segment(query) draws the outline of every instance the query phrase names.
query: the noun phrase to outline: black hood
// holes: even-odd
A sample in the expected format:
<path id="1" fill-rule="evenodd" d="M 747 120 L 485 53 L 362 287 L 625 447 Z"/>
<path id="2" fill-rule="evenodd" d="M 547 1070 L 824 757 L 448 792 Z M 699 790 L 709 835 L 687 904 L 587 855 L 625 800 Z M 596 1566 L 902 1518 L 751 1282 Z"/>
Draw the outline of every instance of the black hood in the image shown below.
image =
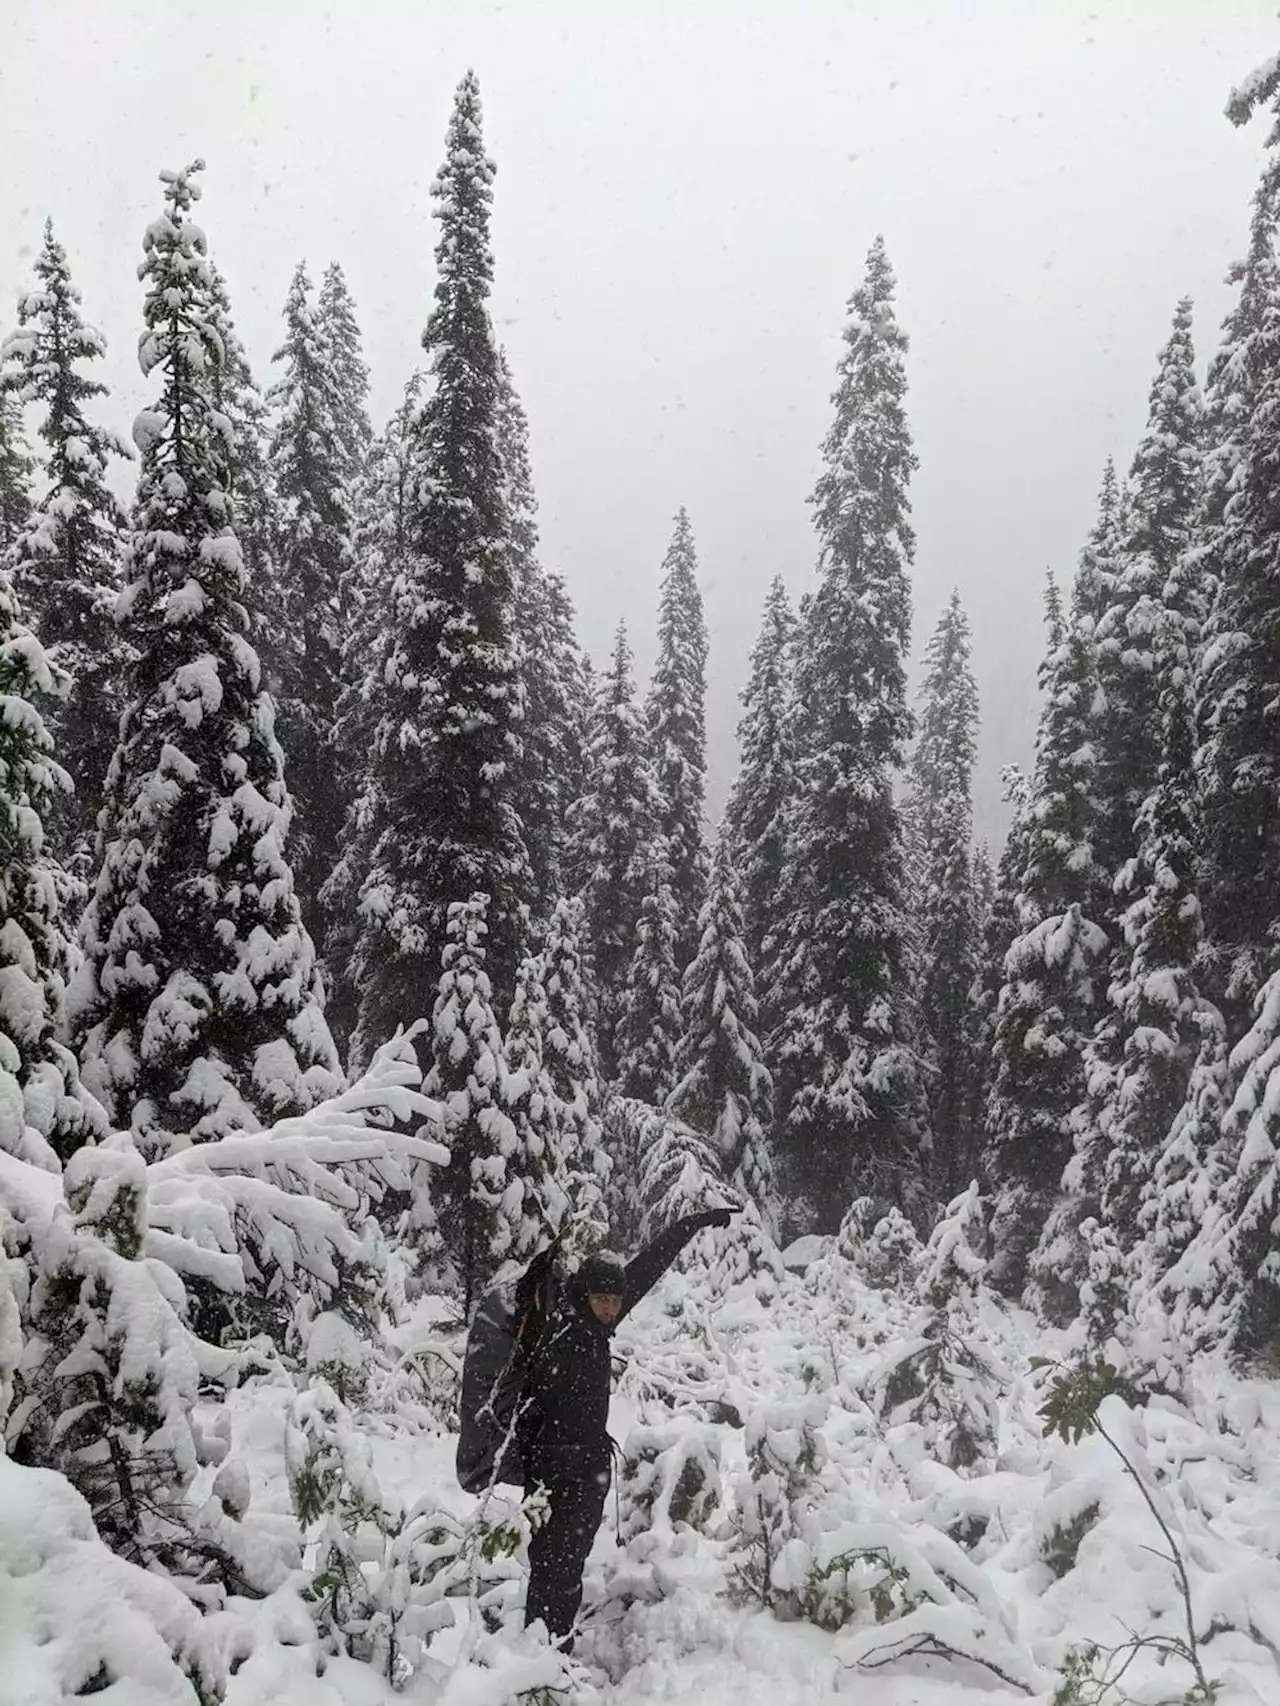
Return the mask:
<path id="1" fill-rule="evenodd" d="M 569 1279 L 569 1291 L 576 1300 L 583 1300 L 592 1293 L 617 1295 L 625 1298 L 626 1290 L 625 1266 L 619 1257 L 603 1252 L 597 1252 L 587 1257 Z"/>

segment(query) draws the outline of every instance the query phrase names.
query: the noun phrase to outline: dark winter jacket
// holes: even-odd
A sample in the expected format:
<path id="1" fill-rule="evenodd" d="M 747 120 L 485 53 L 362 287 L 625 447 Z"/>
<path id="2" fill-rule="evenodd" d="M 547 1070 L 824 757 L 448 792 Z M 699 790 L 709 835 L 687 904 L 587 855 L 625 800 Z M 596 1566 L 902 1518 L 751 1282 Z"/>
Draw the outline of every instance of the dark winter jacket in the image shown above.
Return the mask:
<path id="1" fill-rule="evenodd" d="M 587 1267 L 569 1278 L 561 1299 L 525 1361 L 518 1435 L 527 1482 L 554 1481 L 598 1473 L 608 1468 L 610 1451 L 607 1421 L 611 1380 L 611 1340 L 614 1327 L 597 1321 L 587 1302 Z M 727 1213 L 716 1211 L 682 1218 L 620 1268 L 621 1320 L 652 1288 L 691 1238 L 703 1227 L 728 1221 Z M 591 1289 L 604 1289 L 598 1278 Z"/>

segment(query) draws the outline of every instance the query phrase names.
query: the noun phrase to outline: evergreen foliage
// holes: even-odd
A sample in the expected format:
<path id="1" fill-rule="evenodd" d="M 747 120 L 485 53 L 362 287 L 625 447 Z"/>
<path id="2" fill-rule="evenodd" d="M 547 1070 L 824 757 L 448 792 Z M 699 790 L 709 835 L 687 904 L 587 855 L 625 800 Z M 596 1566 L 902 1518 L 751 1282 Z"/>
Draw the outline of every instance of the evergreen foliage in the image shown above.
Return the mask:
<path id="1" fill-rule="evenodd" d="M 1250 246 L 1239 297 L 1214 374 L 1217 384 L 1209 416 L 1218 439 L 1207 472 L 1205 545 L 1215 592 L 1199 666 L 1197 775 L 1203 804 L 1204 907 L 1212 978 L 1209 992 L 1223 1008 L 1232 1045 L 1252 1022 L 1254 1002 L 1277 964 L 1276 945 L 1280 935 L 1280 817 L 1275 810 L 1280 762 L 1276 720 L 1280 712 L 1280 597 L 1277 593 L 1276 555 L 1280 537 L 1275 461 L 1280 452 L 1280 419 L 1276 405 L 1280 360 L 1275 234 L 1280 178 L 1280 132 L 1273 128 L 1254 207 Z M 1275 79 L 1264 79 L 1249 97 L 1233 103 L 1232 118 L 1239 123 L 1276 94 Z"/>
<path id="2" fill-rule="evenodd" d="M 675 1063 L 677 1081 L 668 1104 L 683 1122 L 704 1137 L 719 1156 L 724 1177 L 755 1204 L 767 1229 L 776 1237 L 779 1212 L 768 1134 L 771 1121 L 771 1082 L 756 1033 L 757 1015 L 754 982 L 744 943 L 738 878 L 733 864 L 731 831 L 726 821 L 718 837 L 710 875 L 708 897 L 699 920 L 701 935 L 698 953 L 684 973 L 682 993 L 683 1032 Z"/>
<path id="3" fill-rule="evenodd" d="M 502 1102 L 514 1129 L 514 1144 L 504 1155 L 508 1185 L 502 1205 L 513 1227 L 512 1240 L 505 1253 L 527 1262 L 547 1240 L 565 1227 L 570 1206 L 568 1149 L 575 1135 L 558 1096 L 547 1063 L 547 1035 L 550 1019 L 548 996 L 544 981 L 545 962 L 539 954 L 530 954 L 521 963 L 503 1044 Z"/>
<path id="4" fill-rule="evenodd" d="M 310 304 L 311 282 L 303 263 L 294 272 L 285 309 L 285 341 L 272 359 L 284 367 L 267 398 L 277 413 L 270 448 L 270 464 L 277 500 L 276 584 L 281 605 L 273 620 L 280 740 L 288 756 L 289 778 L 295 806 L 295 863 L 304 922 L 313 940 L 322 942 L 324 921 L 318 891 L 338 860 L 343 805 L 333 782 L 332 744 L 341 688 L 343 643 L 339 594 L 352 534 L 350 457 L 342 423 L 343 405 L 333 354 Z"/>
<path id="5" fill-rule="evenodd" d="M 582 903 L 563 899 L 557 902 L 547 927 L 540 955 L 540 977 L 545 1003 L 542 1036 L 542 1060 L 556 1104 L 559 1136 L 571 1211 L 583 1245 L 601 1244 L 608 1230 L 603 1204 L 609 1169 L 602 1139 L 601 1091 L 594 1047 L 586 1020 L 587 996 L 584 984 L 580 927 Z"/>
<path id="6" fill-rule="evenodd" d="M 62 1159 L 107 1133 L 102 1109 L 82 1091 L 75 1057 L 60 1041 L 70 949 L 60 902 L 61 875 L 44 848 L 43 820 L 49 800 L 71 784 L 51 755 L 52 742 L 34 701 L 66 692 L 66 680 L 22 621 L 9 580 L 0 570 L 0 872 L 0 1069 L 16 1082 L 25 1128 Z"/>
<path id="7" fill-rule="evenodd" d="M 20 405 L 40 408 L 45 487 L 10 555 L 15 591 L 43 643 L 69 677 L 69 691 L 49 712 L 50 733 L 74 784 L 74 792 L 51 801 L 45 827 L 53 851 L 65 861 L 88 862 L 121 712 L 122 677 L 129 657 L 114 624 L 125 516 L 106 479 L 112 458 L 131 456 L 119 437 L 90 420 L 85 406 L 108 395 L 107 387 L 85 370 L 106 353 L 105 339 L 81 317 L 81 295 L 73 284 L 66 252 L 47 222 L 35 269 L 35 286 L 18 299 L 19 328 L 0 345 L 0 391 Z"/>
<path id="8" fill-rule="evenodd" d="M 643 900 L 635 934 L 635 944 L 621 1001 L 616 1035 L 618 1055 L 617 1075 L 619 1094 L 661 1108 L 675 1085 L 677 1052 L 681 1034 L 680 978 L 677 963 L 679 917 L 665 841 L 660 840 L 651 855 L 649 890 Z"/>
<path id="9" fill-rule="evenodd" d="M 514 1161 L 519 1136 L 503 1105 L 506 1067 L 502 1036 L 494 1013 L 490 980 L 486 969 L 487 897 L 479 893 L 451 905 L 440 981 L 431 1019 L 431 1064 L 424 1082 L 425 1093 L 443 1105 L 449 1165 L 433 1172 L 430 1185 L 437 1227 L 458 1279 L 467 1316 L 505 1255 L 524 1248 L 528 1233 L 522 1225 L 525 1184 Z"/>
<path id="10" fill-rule="evenodd" d="M 488 966 L 499 1005 L 509 1002 L 523 948 L 524 912 L 532 896 L 532 875 L 512 787 L 512 765 L 519 759 L 522 700 L 513 628 L 515 597 L 498 429 L 499 377 L 488 307 L 492 276 L 489 223 L 494 167 L 483 151 L 479 84 L 471 72 L 459 84 L 447 137 L 445 162 L 434 188 L 440 222 L 434 307 L 423 336 L 434 384 L 413 426 L 416 479 L 407 551 L 389 590 L 377 677 L 377 724 L 372 753 L 373 852 L 359 899 L 362 929 L 352 966 L 362 999 L 353 1050 L 358 1059 L 405 1018 L 428 1009 L 438 973 L 449 906 L 478 891 L 488 894 Z"/>
<path id="11" fill-rule="evenodd" d="M 983 922 L 978 970 L 972 990 L 967 1024 L 971 1053 L 971 1126 L 975 1133 L 985 1127 L 987 1102 L 994 1079 L 994 1046 L 1000 995 L 1005 979 L 1005 958 L 1020 932 L 1018 901 L 1026 858 L 1027 816 L 1030 806 L 1030 781 L 1017 766 L 1008 765 L 1001 772 L 1002 798 L 1009 811 L 1009 827 L 993 881 L 992 891 Z"/>
<path id="12" fill-rule="evenodd" d="M 917 978 L 920 1032 L 929 1067 L 927 1091 L 933 1147 L 932 1184 L 946 1199 L 973 1174 L 975 1138 L 969 1124 L 973 1099 L 970 1077 L 973 1064 L 967 1031 L 968 1007 L 977 966 L 972 865 L 972 775 L 976 752 L 979 701 L 970 661 L 969 622 L 955 592 L 925 651 L 918 738 L 912 759 L 909 813 L 920 849 L 916 920 L 920 960 Z"/>
<path id="13" fill-rule="evenodd" d="M 1024 860 L 1017 903 L 1019 932 L 1007 950 L 996 1018 L 993 1080 L 988 1101 L 986 1171 L 994 1186 L 992 1280 L 1013 1295 L 1023 1288 L 1029 1251 L 1055 1200 L 1071 1148 L 1072 1120 L 1085 1092 L 1084 1056 L 1098 1010 L 1098 965 L 1107 940 L 1092 915 L 1095 752 L 1090 740 L 1096 685 L 1091 653 L 1077 621 L 1066 625 L 1052 581 L 1047 596 L 1049 647 L 1040 673 L 1044 698 L 1029 807 L 1022 828 Z"/>
<path id="14" fill-rule="evenodd" d="M 71 1222 L 43 1244 L 29 1302 L 29 1335 L 23 1363 L 19 1437 L 23 1455 L 60 1469 L 88 1500 L 100 1533 L 117 1550 L 141 1563 L 176 1561 L 174 1547 L 183 1537 L 183 1500 L 197 1467 L 191 1417 L 196 1401 L 200 1367 L 191 1336 L 173 1302 L 141 1261 L 147 1222 L 146 1168 L 132 1144 L 114 1138 L 109 1146 L 82 1149 L 62 1180 Z"/>
<path id="15" fill-rule="evenodd" d="M 544 917 L 564 890 L 564 847 L 568 809 L 576 797 L 573 756 L 575 701 L 580 670 L 579 653 L 573 629 L 573 607 L 561 576 L 545 568 L 539 560 L 536 506 L 528 453 L 528 426 L 505 352 L 499 351 L 498 443 L 502 464 L 515 596 L 514 635 L 519 652 L 524 711 L 522 751 L 514 767 L 513 784 L 531 867 L 535 916 Z"/>
<path id="16" fill-rule="evenodd" d="M 880 239 L 869 254 L 866 277 L 851 299 L 834 401 L 836 417 L 823 445 L 824 469 L 813 494 L 820 545 L 819 578 L 796 644 L 797 743 L 780 909 L 787 923 L 778 968 L 780 1027 L 771 1043 L 779 1122 L 793 1192 L 804 1195 L 812 1219 L 832 1230 L 855 1187 L 906 1202 L 918 1191 L 924 1119 L 917 1064 L 907 1048 L 902 979 L 905 926 L 901 888 L 901 838 L 892 782 L 912 726 L 904 686 L 910 614 L 908 571 L 915 543 L 908 519 L 907 485 L 915 465 L 905 410 L 905 338 L 893 311 L 894 279 Z"/>
<path id="17" fill-rule="evenodd" d="M 367 409 L 369 379 L 354 305 L 341 264 L 334 262 L 327 267 L 320 288 L 315 319 L 319 337 L 327 355 L 334 383 L 336 429 L 344 460 L 344 474 L 349 484 L 358 476 L 374 436 Z"/>
<path id="18" fill-rule="evenodd" d="M 80 931 L 85 958 L 70 1003 L 87 1084 L 103 1101 L 115 1125 L 130 1127 L 146 1152 L 242 1129 L 304 1109 L 335 1087 L 336 1058 L 324 1018 L 311 943 L 301 923 L 285 848 L 291 812 L 271 707 L 247 633 L 243 564 L 227 487 L 229 452 L 226 418 L 215 408 L 211 383 L 222 349 L 208 317 L 209 274 L 204 233 L 191 216 L 197 167 L 163 175 L 166 207 L 147 230 L 140 274 L 147 286 L 140 363 L 161 385 L 160 397 L 134 423 L 142 465 L 119 620 L 137 655 L 108 786 L 100 874 Z"/>
<path id="19" fill-rule="evenodd" d="M 0 564 L 7 561 L 28 521 L 31 508 L 31 480 L 34 464 L 24 436 L 21 405 L 4 389 L 0 387 Z"/>
<path id="20" fill-rule="evenodd" d="M 588 788 L 573 808 L 573 833 L 583 877 L 584 926 L 598 998 L 597 1035 L 602 1075 L 607 1082 L 617 1076 L 621 1045 L 618 1036 L 623 1000 L 645 901 L 651 892 L 652 866 L 661 808 L 643 721 L 635 703 L 631 650 L 624 626 L 619 624 L 609 670 L 599 681 L 587 758 Z"/>
<path id="21" fill-rule="evenodd" d="M 1131 467 L 1122 538 L 1117 527 L 1098 541 L 1097 554 L 1106 560 L 1104 606 L 1096 623 L 1095 652 L 1102 706 L 1098 720 L 1098 826 L 1095 841 L 1100 879 L 1115 896 L 1101 922 L 1109 933 L 1113 967 L 1120 971 L 1127 954 L 1120 925 L 1136 849 L 1135 820 L 1153 786 L 1163 750 L 1156 651 L 1165 622 L 1191 620 L 1194 613 L 1185 607 L 1192 586 L 1178 572 L 1187 545 L 1199 493 L 1202 411 L 1194 367 L 1190 301 L 1180 302 L 1151 390 L 1147 427 Z"/>
<path id="22" fill-rule="evenodd" d="M 777 1030 L 782 1016 L 776 1009 L 772 971 L 784 932 L 780 899 L 785 861 L 786 812 L 792 783 L 793 729 L 792 698 L 793 649 L 797 625 L 781 576 L 772 581 L 766 600 L 760 633 L 751 653 L 749 678 L 740 698 L 744 710 L 737 728 L 740 762 L 726 812 L 735 838 L 735 855 L 742 885 L 743 931 L 748 961 L 757 973 L 762 1035 L 766 1039 Z"/>
<path id="23" fill-rule="evenodd" d="M 288 631 L 281 627 L 276 552 L 280 532 L 269 463 L 268 410 L 235 324 L 227 284 L 219 268 L 210 262 L 208 317 L 223 353 L 210 378 L 215 407 L 226 419 L 230 428 L 229 489 L 234 505 L 236 526 L 246 570 L 246 599 L 255 625 L 252 630 L 269 690 L 279 693 L 281 664 L 277 652 Z"/>
<path id="24" fill-rule="evenodd" d="M 681 975 L 698 947 L 698 920 L 706 895 L 707 861 L 703 838 L 706 757 L 705 702 L 708 637 L 697 579 L 697 559 L 688 511 L 681 507 L 664 561 L 658 613 L 658 650 L 645 709 L 650 748 L 661 805 L 659 829 L 666 845 L 676 924 L 675 961 Z"/>
<path id="25" fill-rule="evenodd" d="M 353 494 L 353 540 L 339 593 L 339 609 L 347 640 L 342 650 L 343 677 L 331 754 L 331 785 L 346 804 L 338 857 L 319 894 L 327 916 L 326 947 L 329 1022 L 340 1047 L 346 1050 L 357 1018 L 360 994 L 354 978 L 353 957 L 360 933 L 359 892 L 372 856 L 377 815 L 374 808 L 377 786 L 369 761 L 378 721 L 377 683 L 369 664 L 378 655 L 389 588 L 408 551 L 410 518 L 416 481 L 413 428 L 421 397 L 422 375 L 415 375 L 406 386 L 401 403 L 371 447 Z"/>

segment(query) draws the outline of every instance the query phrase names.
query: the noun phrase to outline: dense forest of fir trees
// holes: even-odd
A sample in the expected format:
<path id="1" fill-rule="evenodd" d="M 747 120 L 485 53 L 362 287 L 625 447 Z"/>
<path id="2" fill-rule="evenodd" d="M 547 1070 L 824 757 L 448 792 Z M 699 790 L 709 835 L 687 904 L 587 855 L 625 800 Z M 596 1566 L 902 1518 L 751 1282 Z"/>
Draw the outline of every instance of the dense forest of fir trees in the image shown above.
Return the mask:
<path id="1" fill-rule="evenodd" d="M 379 1281 L 360 1213 L 412 1250 L 419 1278 L 470 1305 L 504 1260 L 529 1256 L 552 1234 L 624 1242 L 705 1198 L 744 1204 L 748 1260 L 769 1265 L 778 1241 L 897 1214 L 924 1236 L 952 1197 L 980 1181 L 993 1271 L 1007 1296 L 1099 1336 L 1162 1322 L 1170 1341 L 1261 1351 L 1280 1328 L 1280 132 L 1273 131 L 1233 307 L 1201 383 L 1185 300 L 1155 361 L 1146 430 L 1123 471 L 1109 465 L 1073 578 L 1046 584 L 1041 718 L 1031 773 L 1006 772 L 1011 828 L 998 858 L 973 842 L 971 786 L 979 719 L 966 612 L 954 594 L 929 637 L 914 706 L 908 685 L 913 550 L 907 346 L 881 240 L 851 294 L 813 504 L 817 565 L 795 609 L 780 574 L 769 590 L 742 700 L 740 766 L 719 828 L 706 822 L 706 627 L 693 519 L 679 508 L 657 577 L 657 663 L 642 693 L 625 627 L 594 669 L 579 647 L 564 581 L 541 559 L 525 412 L 491 319 L 493 165 L 484 153 L 478 85 L 459 84 L 434 197 L 438 241 L 422 363 L 381 432 L 371 424 L 357 316 L 340 266 L 294 272 L 269 373 L 254 374 L 197 212 L 202 166 L 162 174 L 163 206 L 144 234 L 140 360 L 152 397 L 123 443 L 95 367 L 103 353 L 51 223 L 0 357 L 0 1214 L 13 1282 L 0 1298 L 0 1381 L 12 1453 L 61 1467 L 89 1491 L 105 1533 L 161 1556 L 166 1492 L 184 1480 L 178 1350 L 206 1380 L 234 1335 L 266 1329 L 286 1345 L 299 1308 L 367 1312 Z M 119 1381 L 121 1318 L 146 1254 L 161 1371 Z M 1237 123 L 1280 95 L 1273 70 L 1236 98 Z M 61 1178 L 69 1231 L 54 1240 L 44 1186 Z M 97 1377 L 66 1357 L 78 1334 L 96 1346 Z M 114 493 L 131 458 L 137 487 L 127 511 Z M 113 1429 L 119 1462 L 93 1449 Z"/>

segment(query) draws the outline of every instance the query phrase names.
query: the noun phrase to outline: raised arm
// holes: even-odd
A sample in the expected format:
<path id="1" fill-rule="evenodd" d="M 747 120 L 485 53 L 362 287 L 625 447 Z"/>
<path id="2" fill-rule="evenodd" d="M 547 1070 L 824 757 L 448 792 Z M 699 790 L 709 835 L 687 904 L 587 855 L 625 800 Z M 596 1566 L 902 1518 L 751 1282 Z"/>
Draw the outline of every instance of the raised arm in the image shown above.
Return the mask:
<path id="1" fill-rule="evenodd" d="M 691 1239 L 701 1230 L 709 1226 L 723 1227 L 729 1224 L 733 1212 L 727 1208 L 686 1216 L 676 1221 L 663 1233 L 647 1245 L 626 1265 L 624 1302 L 619 1318 L 626 1315 L 653 1287 Z"/>

